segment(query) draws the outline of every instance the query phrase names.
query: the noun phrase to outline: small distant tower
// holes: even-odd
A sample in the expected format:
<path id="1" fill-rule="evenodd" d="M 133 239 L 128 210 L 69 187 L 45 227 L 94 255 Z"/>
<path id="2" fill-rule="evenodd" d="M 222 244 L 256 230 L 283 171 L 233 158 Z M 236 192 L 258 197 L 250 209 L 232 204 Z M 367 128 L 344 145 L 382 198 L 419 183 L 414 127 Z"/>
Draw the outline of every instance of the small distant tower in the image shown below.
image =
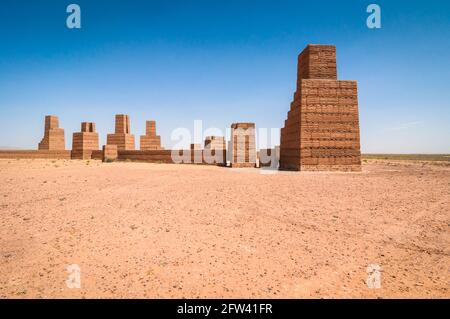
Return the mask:
<path id="1" fill-rule="evenodd" d="M 81 122 L 81 132 L 73 133 L 72 146 L 71 159 L 90 159 L 92 156 L 92 151 L 99 150 L 99 137 L 95 127 L 95 123 L 89 122 Z"/>
<path id="2" fill-rule="evenodd" d="M 57 116 L 49 115 L 45 117 L 45 127 L 44 136 L 38 146 L 38 150 L 65 150 L 65 142 L 64 129 L 59 128 L 59 121 Z"/>
<path id="3" fill-rule="evenodd" d="M 119 114 L 115 116 L 115 134 L 107 134 L 107 145 L 116 145 L 118 150 L 135 150 L 135 141 L 134 136 L 130 132 L 130 120 L 128 115 Z"/>
<path id="4" fill-rule="evenodd" d="M 146 134 L 140 136 L 140 150 L 146 151 L 149 150 L 158 150 L 163 149 L 161 146 L 161 139 L 159 135 L 156 135 L 156 122 L 154 121 L 146 121 Z"/>

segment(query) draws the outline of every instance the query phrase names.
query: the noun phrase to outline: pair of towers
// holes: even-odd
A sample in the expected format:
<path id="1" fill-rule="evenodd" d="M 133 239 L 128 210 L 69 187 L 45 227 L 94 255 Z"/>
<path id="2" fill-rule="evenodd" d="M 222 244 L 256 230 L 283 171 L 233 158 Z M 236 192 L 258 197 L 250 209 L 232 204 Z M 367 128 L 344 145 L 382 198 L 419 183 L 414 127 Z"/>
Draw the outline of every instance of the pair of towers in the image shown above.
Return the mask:
<path id="1" fill-rule="evenodd" d="M 72 147 L 71 158 L 78 159 L 90 159 L 92 155 L 92 151 L 99 150 L 98 135 L 95 129 L 95 124 L 90 122 L 81 122 L 81 132 L 73 133 Z M 38 150 L 56 151 L 65 150 L 65 144 L 64 129 L 59 128 L 59 119 L 55 116 L 45 116 L 45 123 L 44 136 L 38 146 Z"/>
<path id="2" fill-rule="evenodd" d="M 135 140 L 134 136 L 130 132 L 130 119 L 128 115 L 118 114 L 115 118 L 115 133 L 107 135 L 107 145 L 117 145 L 117 150 L 135 150 Z M 140 150 L 159 150 L 163 149 L 161 146 L 161 139 L 159 135 L 156 135 L 156 121 L 146 121 L 146 134 L 141 136 L 140 137 Z"/>

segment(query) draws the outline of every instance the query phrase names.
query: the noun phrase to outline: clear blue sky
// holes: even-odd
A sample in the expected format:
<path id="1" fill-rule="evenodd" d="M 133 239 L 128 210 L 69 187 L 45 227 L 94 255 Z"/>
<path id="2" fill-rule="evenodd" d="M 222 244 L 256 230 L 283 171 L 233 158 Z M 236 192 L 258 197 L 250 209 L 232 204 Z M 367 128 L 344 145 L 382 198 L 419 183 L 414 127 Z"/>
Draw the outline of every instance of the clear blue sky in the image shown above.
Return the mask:
<path id="1" fill-rule="evenodd" d="M 113 131 L 115 113 L 125 113 L 131 116 L 131 128 L 137 139 L 144 131 L 144 120 L 155 119 L 165 147 L 171 147 L 170 132 L 177 127 L 192 128 L 194 119 L 202 119 L 205 127 L 228 128 L 232 122 L 253 121 L 260 127 L 282 127 L 295 89 L 297 56 L 308 43 L 336 44 L 339 79 L 358 80 L 362 152 L 427 153 L 450 153 L 450 1 L 361 1 L 357 0 L 337 1 L 222 1 L 194 1 L 34 0 L 3 0 L 0 4 L 0 145 L 35 149 L 43 134 L 43 119 L 46 114 L 56 114 L 66 132 L 66 147 L 70 149 L 72 132 L 79 131 L 80 121 L 96 122 L 103 144 L 107 133 Z M 66 28 L 66 6 L 71 3 L 80 4 L 82 14 L 82 27 L 79 31 Z M 375 2 L 382 7 L 382 28 L 377 30 L 366 28 L 366 6 Z"/>

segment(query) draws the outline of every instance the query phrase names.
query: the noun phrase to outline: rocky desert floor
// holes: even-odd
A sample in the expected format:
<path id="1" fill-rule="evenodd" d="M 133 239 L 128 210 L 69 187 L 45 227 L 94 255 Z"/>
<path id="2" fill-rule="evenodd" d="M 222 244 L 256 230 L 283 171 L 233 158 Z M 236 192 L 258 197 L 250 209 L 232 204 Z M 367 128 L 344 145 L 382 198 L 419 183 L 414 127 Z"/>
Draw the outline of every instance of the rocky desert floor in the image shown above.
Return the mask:
<path id="1" fill-rule="evenodd" d="M 235 298 L 397 298 L 450 298 L 450 164 L 441 162 L 365 160 L 362 173 L 281 172 L 253 169 L 234 169 L 211 166 L 118 162 L 46 160 L 23 160 L 0 160 L 0 298 L 7 298 Z M 370 263 L 381 267 L 381 289 L 370 289 L 366 283 Z M 66 267 L 76 264 L 80 268 L 81 288 L 69 288 L 66 283 L 70 273 Z"/>

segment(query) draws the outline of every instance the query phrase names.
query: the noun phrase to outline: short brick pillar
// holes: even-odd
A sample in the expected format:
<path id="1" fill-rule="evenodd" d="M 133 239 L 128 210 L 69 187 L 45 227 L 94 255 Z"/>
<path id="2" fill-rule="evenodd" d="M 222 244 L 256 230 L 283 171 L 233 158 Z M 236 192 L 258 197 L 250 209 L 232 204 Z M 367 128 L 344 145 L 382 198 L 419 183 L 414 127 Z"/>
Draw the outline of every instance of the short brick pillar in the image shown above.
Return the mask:
<path id="1" fill-rule="evenodd" d="M 95 128 L 95 123 L 89 122 L 81 122 L 81 132 L 77 132 L 73 133 L 72 146 L 71 159 L 92 159 L 92 151 L 95 151 L 99 149 L 99 138 Z"/>
<path id="2" fill-rule="evenodd" d="M 233 123 L 231 127 L 230 152 L 230 157 L 231 167 L 237 168 L 250 167 L 256 167 L 256 158 L 255 135 L 255 123 Z"/>
<path id="3" fill-rule="evenodd" d="M 112 162 L 117 160 L 118 156 L 118 149 L 117 145 L 103 145 L 102 161 L 105 162 Z"/>

